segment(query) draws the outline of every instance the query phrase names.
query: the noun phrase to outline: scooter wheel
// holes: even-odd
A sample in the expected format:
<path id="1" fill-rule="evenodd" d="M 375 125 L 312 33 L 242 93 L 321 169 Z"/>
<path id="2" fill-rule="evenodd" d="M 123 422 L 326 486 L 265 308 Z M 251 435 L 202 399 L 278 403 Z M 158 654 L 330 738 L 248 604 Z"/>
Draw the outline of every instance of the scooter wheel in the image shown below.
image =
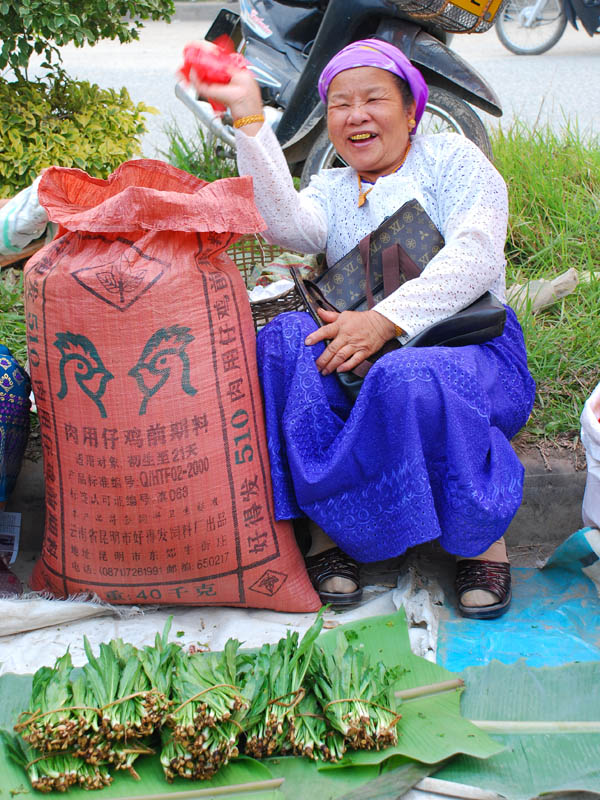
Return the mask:
<path id="1" fill-rule="evenodd" d="M 495 27 L 497 35 L 501 43 L 511 52 L 518 55 L 536 55 L 544 53 L 555 45 L 563 35 L 567 22 L 562 0 L 547 0 L 538 7 L 533 0 L 509 0 L 496 19 Z M 530 23 L 530 18 L 535 12 L 535 19 Z"/>
<path id="2" fill-rule="evenodd" d="M 491 161 L 492 155 L 491 144 L 485 127 L 473 109 L 464 101 L 445 89 L 431 86 L 427 105 L 419 127 L 419 133 L 431 133 L 453 132 L 464 136 L 474 142 Z M 327 131 L 325 128 L 316 138 L 304 163 L 300 183 L 301 188 L 307 186 L 312 175 L 331 167 L 346 166 L 345 162 L 339 157 L 328 137 Z"/>

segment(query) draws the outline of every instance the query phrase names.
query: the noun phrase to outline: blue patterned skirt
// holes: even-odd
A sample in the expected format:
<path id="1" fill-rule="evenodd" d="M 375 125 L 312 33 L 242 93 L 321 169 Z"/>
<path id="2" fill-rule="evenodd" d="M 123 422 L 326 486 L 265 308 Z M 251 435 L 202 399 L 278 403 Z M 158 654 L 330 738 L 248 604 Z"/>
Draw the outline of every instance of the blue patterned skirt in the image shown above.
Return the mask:
<path id="1" fill-rule="evenodd" d="M 524 470 L 509 441 L 526 422 L 533 406 L 535 384 L 528 370 L 522 331 L 513 311 L 508 307 L 504 334 L 484 345 L 400 349 L 378 360 L 369 372 L 353 406 L 334 375 L 321 376 L 314 363 L 324 346 L 305 347 L 304 339 L 316 326 L 308 314 L 295 312 L 280 315 L 260 332 L 257 345 L 260 375 L 265 399 L 267 433 L 277 519 L 308 517 L 319 525 L 344 551 L 362 563 L 398 556 L 408 548 L 437 538 L 444 550 L 467 558 L 482 553 L 504 533 L 521 503 Z"/>
<path id="2" fill-rule="evenodd" d="M 20 470 L 29 432 L 30 423 L 29 418 L 31 387 L 29 377 L 5 346 L 0 345 L 0 501 L 7 500 L 15 485 Z"/>

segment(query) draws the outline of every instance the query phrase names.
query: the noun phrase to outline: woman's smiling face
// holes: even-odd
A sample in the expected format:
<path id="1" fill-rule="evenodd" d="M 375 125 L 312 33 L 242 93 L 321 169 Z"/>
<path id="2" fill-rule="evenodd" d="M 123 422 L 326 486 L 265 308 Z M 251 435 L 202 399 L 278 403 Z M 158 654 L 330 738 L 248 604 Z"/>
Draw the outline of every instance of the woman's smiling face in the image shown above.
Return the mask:
<path id="1" fill-rule="evenodd" d="M 394 75 L 386 70 L 373 67 L 358 67 L 339 72 L 331 82 L 327 97 L 327 120 L 329 136 L 339 155 L 365 179 L 373 181 L 378 177 L 392 171 L 402 158 L 409 144 L 409 133 L 408 120 L 414 116 L 415 106 L 414 100 L 408 107 L 404 106 L 402 94 Z"/>

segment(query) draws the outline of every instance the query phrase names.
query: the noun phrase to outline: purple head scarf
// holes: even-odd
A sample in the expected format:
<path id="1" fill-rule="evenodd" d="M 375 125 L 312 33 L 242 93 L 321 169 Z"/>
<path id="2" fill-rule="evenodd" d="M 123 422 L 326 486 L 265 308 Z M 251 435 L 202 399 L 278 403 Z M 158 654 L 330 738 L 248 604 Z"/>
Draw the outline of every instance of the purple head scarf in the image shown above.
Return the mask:
<path id="1" fill-rule="evenodd" d="M 341 72 L 352 68 L 368 66 L 380 68 L 393 73 L 408 83 L 416 103 L 415 120 L 418 125 L 422 116 L 428 97 L 428 89 L 420 71 L 412 65 L 408 59 L 398 48 L 393 45 L 378 39 L 366 39 L 350 43 L 333 57 L 324 68 L 319 78 L 318 89 L 321 100 L 326 103 L 329 86 L 334 77 Z"/>

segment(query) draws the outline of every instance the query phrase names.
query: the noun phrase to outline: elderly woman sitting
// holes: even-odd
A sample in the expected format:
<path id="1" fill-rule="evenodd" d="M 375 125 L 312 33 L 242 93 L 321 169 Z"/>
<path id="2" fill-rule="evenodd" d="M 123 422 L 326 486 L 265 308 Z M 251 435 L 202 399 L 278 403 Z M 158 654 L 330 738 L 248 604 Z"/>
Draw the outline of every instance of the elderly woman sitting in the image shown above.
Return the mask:
<path id="1" fill-rule="evenodd" d="M 417 198 L 444 237 L 445 245 L 422 272 L 368 311 L 320 312 L 324 325 L 318 329 L 307 313 L 281 314 L 260 333 L 257 346 L 264 395 L 276 513 L 279 518 L 309 517 L 312 543 L 305 561 L 323 602 L 351 603 L 361 599 L 357 563 L 396 557 L 415 545 L 435 539 L 457 559 L 456 588 L 460 613 L 473 618 L 494 618 L 505 612 L 511 599 L 510 571 L 503 534 L 521 503 L 523 469 L 509 441 L 528 419 L 534 395 L 521 329 L 510 307 L 503 334 L 485 344 L 459 347 L 400 348 L 379 359 L 369 371 L 354 405 L 346 395 L 334 373 L 350 371 L 394 337 L 403 343 L 429 325 L 464 308 L 488 290 L 504 299 L 507 195 L 503 179 L 474 144 L 455 134 L 414 136 L 428 96 L 423 77 L 395 46 L 373 39 L 352 43 L 329 62 L 318 81 L 331 140 L 348 167 L 328 170 L 312 177 L 309 187 L 296 193 L 282 150 L 263 116 L 260 91 L 249 70 L 235 69 L 227 86 L 195 82 L 199 93 L 227 104 L 235 122 L 239 173 L 253 175 L 257 206 L 268 225 L 267 240 L 306 253 L 325 252 L 331 266 L 408 200 Z"/>

